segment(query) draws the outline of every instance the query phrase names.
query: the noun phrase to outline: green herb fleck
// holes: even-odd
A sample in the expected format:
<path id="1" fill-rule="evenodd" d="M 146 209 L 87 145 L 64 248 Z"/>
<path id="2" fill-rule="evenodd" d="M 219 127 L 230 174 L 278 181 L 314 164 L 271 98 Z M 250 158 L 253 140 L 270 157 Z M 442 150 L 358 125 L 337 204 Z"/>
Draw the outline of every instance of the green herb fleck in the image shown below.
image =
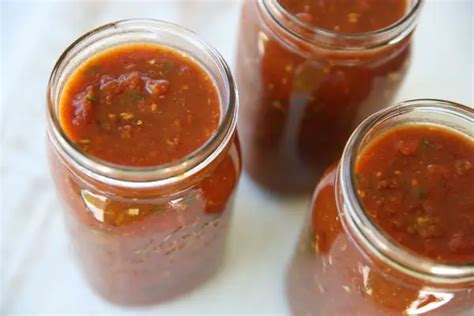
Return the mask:
<path id="1" fill-rule="evenodd" d="M 95 103 L 97 101 L 97 97 L 93 94 L 89 94 L 86 96 L 86 100 L 92 103 Z"/>
<path id="2" fill-rule="evenodd" d="M 156 213 L 161 212 L 163 212 L 167 210 L 168 208 L 168 204 L 161 204 L 157 205 L 154 205 L 151 210 L 151 211 Z"/>
<path id="3" fill-rule="evenodd" d="M 133 102 L 137 102 L 143 100 L 145 97 L 141 92 L 136 90 L 133 90 L 128 93 L 128 97 L 129 101 Z"/>
<path id="4" fill-rule="evenodd" d="M 165 62 L 162 66 L 161 69 L 166 73 L 168 73 L 174 70 L 174 67 L 173 63 L 169 62 Z"/>
<path id="5" fill-rule="evenodd" d="M 180 203 L 188 207 L 189 207 L 195 204 L 198 200 L 197 196 L 193 195 L 188 197 L 180 201 Z"/>
<path id="6" fill-rule="evenodd" d="M 429 139 L 423 138 L 421 141 L 421 148 L 423 152 L 424 152 L 430 148 L 432 144 L 430 140 Z"/>
<path id="7" fill-rule="evenodd" d="M 356 185 L 359 185 L 361 180 L 361 175 L 357 173 L 354 173 L 354 178 Z"/>
<path id="8" fill-rule="evenodd" d="M 91 77 L 95 75 L 100 71 L 101 67 L 101 65 L 97 64 L 93 65 L 92 65 L 85 70 L 83 74 L 87 77 Z"/>
<path id="9" fill-rule="evenodd" d="M 426 189 L 423 187 L 419 185 L 415 187 L 415 195 L 418 200 L 420 200 L 425 199 L 426 195 Z"/>

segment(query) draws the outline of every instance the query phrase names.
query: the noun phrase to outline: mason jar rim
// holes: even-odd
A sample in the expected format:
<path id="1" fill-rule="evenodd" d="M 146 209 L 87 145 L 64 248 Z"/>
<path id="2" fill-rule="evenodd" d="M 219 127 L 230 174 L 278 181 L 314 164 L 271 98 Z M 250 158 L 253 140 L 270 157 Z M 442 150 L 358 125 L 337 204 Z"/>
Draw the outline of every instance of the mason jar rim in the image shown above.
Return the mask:
<path id="1" fill-rule="evenodd" d="M 66 48 L 57 61 L 51 73 L 47 88 L 48 118 L 48 137 L 53 144 L 77 170 L 104 183 L 115 186 L 141 188 L 149 188 L 174 184 L 199 172 L 216 159 L 227 146 L 235 133 L 238 113 L 238 95 L 236 86 L 229 67 L 222 56 L 212 45 L 201 39 L 192 31 L 173 23 L 152 19 L 127 19 L 106 24 L 98 27 L 82 35 Z M 79 150 L 66 135 L 57 116 L 58 99 L 62 92 L 58 88 L 58 83 L 66 66 L 74 59 L 81 50 L 113 36 L 122 34 L 122 32 L 132 33 L 137 32 L 163 32 L 176 34 L 181 38 L 196 45 L 206 53 L 216 65 L 224 83 L 225 91 L 225 104 L 221 104 L 222 113 L 219 125 L 215 133 L 199 148 L 184 157 L 172 162 L 155 166 L 139 167 L 125 166 L 111 163 L 85 153 Z M 162 45 L 159 41 L 143 41 L 139 40 L 120 44 L 137 43 L 146 43 Z M 181 52 L 179 48 L 169 47 L 171 48 Z"/>
<path id="2" fill-rule="evenodd" d="M 378 259 L 395 269 L 414 277 L 440 284 L 461 284 L 474 282 L 474 262 L 465 264 L 443 264 L 429 258 L 418 255 L 401 246 L 384 233 L 369 217 L 365 211 L 356 193 L 354 170 L 358 149 L 367 134 L 376 127 L 390 119 L 415 111 L 421 111 L 451 116 L 467 122 L 467 126 L 474 126 L 474 110 L 464 105 L 448 101 L 433 99 L 418 99 L 403 102 L 373 114 L 361 123 L 351 136 L 345 147 L 338 169 L 337 182 L 340 194 L 336 196 L 337 205 L 344 225 L 346 225 L 361 244 L 362 248 L 367 250 Z M 441 126 L 452 130 L 454 128 L 447 126 Z M 468 136 L 473 137 L 472 132 Z"/>
<path id="3" fill-rule="evenodd" d="M 424 0 L 412 0 L 412 4 L 407 13 L 401 18 L 394 23 L 383 28 L 372 31 L 355 33 L 341 32 L 336 31 L 313 25 L 300 19 L 283 7 L 278 0 L 257 0 L 260 8 L 270 16 L 285 33 L 296 39 L 329 49 L 333 49 L 343 51 L 356 51 L 372 49 L 396 43 L 400 41 L 411 33 L 416 26 Z"/>

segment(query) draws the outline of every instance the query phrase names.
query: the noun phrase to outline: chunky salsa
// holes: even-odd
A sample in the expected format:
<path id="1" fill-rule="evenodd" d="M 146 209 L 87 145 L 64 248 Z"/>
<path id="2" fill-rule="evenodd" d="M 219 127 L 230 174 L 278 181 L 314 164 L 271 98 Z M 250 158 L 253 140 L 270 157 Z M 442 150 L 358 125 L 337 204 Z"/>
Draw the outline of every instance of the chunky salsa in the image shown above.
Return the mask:
<path id="1" fill-rule="evenodd" d="M 292 16 L 337 32 L 328 41 L 341 47 L 328 47 L 307 39 L 311 34 L 302 34 L 309 30 L 292 29 L 294 21 L 275 18 L 265 4 L 278 0 L 246 1 L 242 11 L 238 48 L 236 76 L 241 94 L 241 106 L 239 126 L 243 150 L 246 157 L 245 166 L 252 178 L 271 191 L 286 194 L 300 194 L 312 190 L 318 178 L 328 166 L 340 156 L 344 145 L 352 131 L 365 117 L 391 102 L 407 71 L 409 63 L 411 32 L 407 32 L 399 41 L 372 48 L 351 49 L 351 44 L 345 41 L 343 32 L 359 32 L 360 38 L 365 38 L 362 32 L 379 30 L 401 20 L 406 14 L 408 1 L 365 1 L 351 0 L 301 1 L 279 0 L 280 5 Z"/>
<path id="2" fill-rule="evenodd" d="M 72 238 L 73 245 L 87 279 L 102 296 L 115 303 L 129 305 L 157 303 L 192 290 L 213 275 L 220 264 L 228 229 L 233 197 L 240 174 L 240 150 L 235 130 L 229 126 L 230 137 L 224 147 L 196 173 L 187 173 L 187 169 L 174 178 L 179 180 L 165 185 L 142 186 L 140 181 L 118 185 L 107 183 L 91 171 L 78 167 L 54 141 L 50 142 L 49 153 L 51 168 L 59 195 L 66 206 L 66 223 Z M 95 158 L 100 164 L 109 163 L 119 167 L 163 167 L 194 155 L 200 157 L 198 151 L 216 133 L 221 122 L 221 102 L 219 97 L 218 82 L 229 79 L 209 71 L 183 51 L 146 41 L 142 43 L 121 44 L 101 51 L 82 62 L 65 81 L 57 107 L 60 126 L 69 140 L 82 154 Z M 232 111 L 224 115 L 236 115 Z"/>
<path id="3" fill-rule="evenodd" d="M 93 156 L 115 164 L 130 166 L 153 166 L 171 162 L 184 157 L 204 144 L 215 131 L 219 123 L 220 111 L 218 95 L 214 84 L 204 69 L 190 58 L 172 49 L 152 44 L 129 44 L 104 51 L 89 59 L 78 68 L 68 81 L 61 98 L 60 113 L 61 124 L 68 137 L 83 151 Z"/>
<path id="4" fill-rule="evenodd" d="M 390 129 L 369 142 L 357 155 L 353 182 L 350 188 L 359 196 L 366 212 L 384 234 L 395 241 L 399 248 L 410 249 L 417 256 L 430 258 L 441 264 L 468 265 L 474 262 L 474 141 L 446 128 L 412 124 Z M 291 308 L 295 315 L 417 315 L 421 314 L 438 315 L 457 315 L 472 308 L 472 283 L 447 285 L 434 283 L 422 278 L 415 278 L 378 260 L 354 235 L 346 223 L 348 215 L 336 200 L 341 198 L 340 175 L 337 164 L 333 164 L 323 176 L 315 190 L 311 210 L 311 216 L 301 237 L 288 273 L 288 295 Z M 344 207 L 351 207 L 347 201 L 342 201 Z"/>
<path id="5" fill-rule="evenodd" d="M 312 0 L 277 0 L 287 11 L 292 13 L 299 19 L 307 23 L 336 32 L 355 33 L 360 33 L 374 31 L 381 29 L 397 22 L 405 14 L 408 0 L 320 0 L 316 1 Z"/>
<path id="6" fill-rule="evenodd" d="M 387 132 L 373 141 L 360 153 L 355 167 L 358 195 L 371 219 L 388 235 L 398 243 L 420 255 L 426 256 L 437 261 L 452 264 L 474 263 L 474 141 L 443 128 L 418 125 L 395 128 Z"/>

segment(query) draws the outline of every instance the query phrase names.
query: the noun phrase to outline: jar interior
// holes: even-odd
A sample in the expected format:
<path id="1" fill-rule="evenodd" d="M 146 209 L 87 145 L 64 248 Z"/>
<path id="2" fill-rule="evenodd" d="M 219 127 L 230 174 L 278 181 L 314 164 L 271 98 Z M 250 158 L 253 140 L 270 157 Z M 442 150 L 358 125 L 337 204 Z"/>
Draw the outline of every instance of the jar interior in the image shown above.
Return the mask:
<path id="1" fill-rule="evenodd" d="M 174 49 L 192 59 L 207 71 L 216 86 L 220 99 L 221 113 L 225 114 L 229 105 L 229 83 L 223 75 L 227 71 L 217 62 L 218 56 L 210 54 L 208 48 L 203 43 L 192 38 L 191 33 L 184 36 L 181 30 L 176 30 L 173 25 L 156 27 L 151 24 L 133 25 L 126 27 L 129 22 L 125 21 L 106 25 L 83 36 L 88 38 L 84 41 L 80 39 L 73 43 L 64 56 L 66 60 L 57 71 L 60 75 L 57 81 L 58 85 L 54 92 L 55 114 L 56 115 L 62 91 L 67 80 L 71 76 L 72 72 L 93 55 L 116 46 L 133 43 L 154 43 Z M 221 122 L 222 122 L 224 115 L 221 115 Z M 126 29 L 122 30 L 123 25 Z"/>
<path id="2" fill-rule="evenodd" d="M 235 85 L 229 68 L 219 53 L 200 39 L 192 32 L 173 24 L 154 20 L 139 19 L 120 21 L 102 26 L 82 36 L 69 46 L 59 59 L 51 75 L 48 91 L 49 113 L 51 119 L 52 133 L 57 142 L 69 156 L 73 158 L 80 166 L 106 177 L 116 179 L 130 181 L 150 181 L 159 180 L 176 181 L 170 179 L 186 172 L 195 167 L 209 162 L 217 156 L 220 150 L 226 146 L 235 129 L 237 114 L 237 98 Z M 215 86 L 218 94 L 221 113 L 218 129 L 202 146 L 187 156 L 177 161 L 163 165 L 148 167 L 132 167 L 115 165 L 80 152 L 68 138 L 62 130 L 58 115 L 58 109 L 62 92 L 68 79 L 77 68 L 89 58 L 101 51 L 117 46 L 131 43 L 155 43 L 176 50 L 190 58 L 200 65 L 209 75 Z"/>
<path id="3" fill-rule="evenodd" d="M 261 10 L 269 15 L 280 29 L 291 38 L 304 43 L 310 43 L 322 47 L 342 51 L 360 51 L 378 48 L 397 43 L 409 36 L 416 26 L 418 17 L 424 0 L 407 0 L 406 13 L 397 22 L 380 29 L 372 31 L 359 33 L 347 33 L 334 31 L 319 27 L 304 21 L 285 9 L 277 0 L 259 0 L 258 4 Z"/>
<path id="4" fill-rule="evenodd" d="M 414 100 L 404 102 L 375 114 L 364 121 L 355 131 L 346 145 L 340 167 L 338 180 L 341 187 L 342 197 L 338 199 L 342 217 L 346 218 L 349 230 L 355 232 L 356 239 L 361 241 L 366 248 L 379 259 L 397 269 L 416 277 L 442 283 L 453 283 L 463 281 L 474 282 L 474 263 L 463 265 L 444 265 L 430 259 L 419 256 L 401 247 L 389 237 L 370 219 L 354 189 L 356 185 L 355 166 L 358 156 L 370 142 L 382 134 L 395 127 L 406 125 L 425 125 L 441 127 L 457 133 L 469 139 L 474 139 L 474 115 L 473 110 L 461 105 L 441 100 Z"/>
<path id="5" fill-rule="evenodd" d="M 419 125 L 428 125 L 446 128 L 459 133 L 468 138 L 474 138 L 474 133 L 471 121 L 466 116 L 460 115 L 450 108 L 437 105 L 424 106 L 421 101 L 406 107 L 407 102 L 402 103 L 393 108 L 392 112 L 372 126 L 368 126 L 366 132 L 358 145 L 353 157 L 352 168 L 357 157 L 364 148 L 374 139 L 385 132 L 397 126 L 414 124 Z"/>

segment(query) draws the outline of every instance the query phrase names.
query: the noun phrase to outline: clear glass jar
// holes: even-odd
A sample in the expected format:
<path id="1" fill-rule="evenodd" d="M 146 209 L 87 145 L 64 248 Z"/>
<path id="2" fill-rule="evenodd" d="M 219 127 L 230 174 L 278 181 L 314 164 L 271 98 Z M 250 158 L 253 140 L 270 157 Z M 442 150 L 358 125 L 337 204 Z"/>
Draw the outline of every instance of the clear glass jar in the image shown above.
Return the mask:
<path id="1" fill-rule="evenodd" d="M 232 209 L 232 203 L 241 170 L 240 150 L 236 130 L 238 99 L 234 82 L 227 64 L 216 50 L 198 38 L 195 34 L 176 25 L 159 21 L 142 19 L 120 21 L 102 26 L 80 37 L 61 55 L 52 72 L 48 88 L 48 115 L 49 161 L 58 194 L 64 205 L 66 222 L 76 254 L 87 279 L 100 294 L 111 301 L 120 304 L 145 304 L 156 303 L 193 289 L 214 274 L 222 257 Z M 151 167 L 130 167 L 114 165 L 101 161 L 78 150 L 66 136 L 58 119 L 58 105 L 62 91 L 70 75 L 81 63 L 97 52 L 118 45 L 132 42 L 156 43 L 173 48 L 191 57 L 207 70 L 219 93 L 222 115 L 217 132 L 200 148 L 182 159 L 168 164 Z M 144 211 L 139 219 L 125 225 L 111 225 L 103 220 L 111 209 L 115 211 L 137 209 Z"/>
<path id="2" fill-rule="evenodd" d="M 308 193 L 313 189 L 316 181 L 325 169 L 340 156 L 345 143 L 353 130 L 362 120 L 382 107 L 390 104 L 405 76 L 410 62 L 411 40 L 422 4 L 422 0 L 408 0 L 407 13 L 397 23 L 376 31 L 364 33 L 342 33 L 315 27 L 302 21 L 284 9 L 277 0 L 245 1 L 242 10 L 236 67 L 236 79 L 241 93 L 239 129 L 245 161 L 244 166 L 253 179 L 273 192 L 287 194 Z"/>
<path id="3" fill-rule="evenodd" d="M 401 247 L 383 234 L 368 217 L 358 199 L 354 187 L 355 179 L 353 169 L 357 158 L 362 149 L 382 132 L 393 127 L 412 123 L 442 126 L 463 134 L 470 139 L 474 139 L 474 110 L 454 103 L 438 100 L 414 100 L 405 102 L 372 115 L 355 130 L 345 147 L 341 160 L 326 171 L 315 191 L 311 208 L 304 230 L 290 266 L 288 277 L 288 297 L 293 312 L 298 315 L 420 315 L 454 315 L 472 309 L 474 305 L 474 262 L 466 265 L 445 265 L 415 254 Z"/>

